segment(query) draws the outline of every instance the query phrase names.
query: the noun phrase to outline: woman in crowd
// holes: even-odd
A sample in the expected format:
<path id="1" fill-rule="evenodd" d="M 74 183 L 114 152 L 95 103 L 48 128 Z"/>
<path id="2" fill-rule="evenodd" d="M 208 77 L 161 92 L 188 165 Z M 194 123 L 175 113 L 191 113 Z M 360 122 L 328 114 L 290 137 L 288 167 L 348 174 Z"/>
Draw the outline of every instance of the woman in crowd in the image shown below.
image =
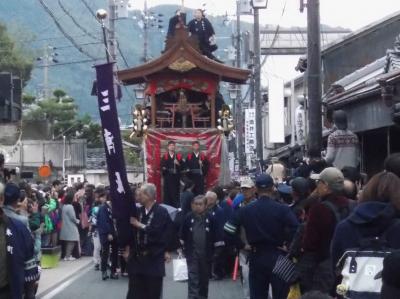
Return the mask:
<path id="1" fill-rule="evenodd" d="M 65 241 L 65 256 L 64 260 L 69 261 L 76 260 L 72 255 L 73 250 L 77 242 L 79 242 L 79 236 L 78 225 L 80 221 L 76 217 L 74 209 L 72 205 L 74 197 L 74 193 L 68 192 L 65 197 L 64 201 L 64 205 L 62 209 L 62 221 L 63 221 L 61 230 L 60 235 L 60 240 Z"/>
<path id="2" fill-rule="evenodd" d="M 400 195 L 398 188 L 400 185 L 400 179 L 394 174 L 390 172 L 381 172 L 373 177 L 365 187 L 360 197 L 359 204 L 351 215 L 337 226 L 332 242 L 332 259 L 335 266 L 346 250 L 359 247 L 361 239 L 379 236 L 385 233 L 389 248 L 396 249 L 400 249 L 400 221 L 395 221 L 400 210 Z"/>

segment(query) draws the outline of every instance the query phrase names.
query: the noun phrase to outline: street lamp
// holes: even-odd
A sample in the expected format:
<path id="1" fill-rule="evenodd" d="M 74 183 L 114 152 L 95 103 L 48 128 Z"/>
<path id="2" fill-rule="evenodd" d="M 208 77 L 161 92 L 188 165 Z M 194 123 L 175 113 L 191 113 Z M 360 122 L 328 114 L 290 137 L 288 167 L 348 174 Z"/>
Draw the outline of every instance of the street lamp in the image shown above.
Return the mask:
<path id="1" fill-rule="evenodd" d="M 98 9 L 96 13 L 96 18 L 100 21 L 102 29 L 103 35 L 103 40 L 105 47 L 106 56 L 108 64 L 110 61 L 110 57 L 108 49 L 106 32 L 106 28 L 104 22 L 104 21 L 107 17 L 107 11 L 104 9 Z"/>
<path id="2" fill-rule="evenodd" d="M 141 85 L 137 85 L 134 89 L 135 97 L 137 100 L 143 100 L 145 97 L 145 89 L 144 85 L 140 84 Z"/>
<path id="3" fill-rule="evenodd" d="M 255 9 L 263 9 L 267 8 L 268 0 L 252 0 L 252 7 Z"/>
<path id="4" fill-rule="evenodd" d="M 231 99 L 233 103 L 237 100 L 238 92 L 239 90 L 236 85 L 232 84 L 232 86 L 231 84 L 228 90 L 230 99 Z"/>
<path id="5" fill-rule="evenodd" d="M 261 162 L 263 159 L 263 150 L 262 117 L 262 106 L 261 83 L 261 61 L 260 38 L 259 10 L 267 7 L 268 0 L 252 0 L 252 6 L 254 10 L 254 90 L 255 100 L 256 126 L 256 130 L 258 133 L 256 137 L 256 143 L 257 157 Z"/>

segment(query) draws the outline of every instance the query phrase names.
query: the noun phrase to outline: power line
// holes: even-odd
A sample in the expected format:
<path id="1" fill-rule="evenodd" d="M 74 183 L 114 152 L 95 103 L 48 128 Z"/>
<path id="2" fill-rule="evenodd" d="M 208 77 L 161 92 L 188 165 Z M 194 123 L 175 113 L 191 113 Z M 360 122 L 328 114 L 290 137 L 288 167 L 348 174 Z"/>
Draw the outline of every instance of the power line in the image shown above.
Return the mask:
<path id="1" fill-rule="evenodd" d="M 99 22 L 95 13 L 89 5 L 86 0 L 80 0 L 85 6 L 91 14 L 96 20 L 97 21 Z"/>
<path id="2" fill-rule="evenodd" d="M 85 33 L 92 38 L 96 40 L 99 40 L 99 37 L 97 37 L 88 31 L 81 25 L 80 24 L 75 18 L 66 8 L 62 3 L 61 0 L 58 0 L 58 3 L 60 7 L 66 15 L 68 15 L 74 24 Z"/>
<path id="3" fill-rule="evenodd" d="M 91 62 L 102 60 L 105 58 L 92 58 L 94 59 L 90 59 L 84 60 L 76 61 L 61 63 L 52 64 L 47 66 L 48 67 L 54 67 L 67 65 L 78 64 L 86 63 Z M 36 68 L 43 68 L 46 66 L 36 66 Z"/>
<path id="4" fill-rule="evenodd" d="M 61 25 L 54 14 L 50 9 L 45 3 L 43 0 L 39 0 L 40 3 L 45 10 L 50 16 L 53 20 L 57 27 L 61 32 L 75 47 L 78 51 L 84 54 L 90 58 L 95 59 L 94 56 L 93 56 L 86 51 L 81 48 L 71 36 L 71 35 L 68 34 Z"/>
<path id="5" fill-rule="evenodd" d="M 123 60 L 126 67 L 129 67 L 129 65 L 122 51 L 121 50 L 120 46 L 118 42 L 116 42 L 117 44 L 117 48 Z"/>
<path id="6" fill-rule="evenodd" d="M 98 42 L 92 42 L 88 43 L 78 44 L 80 46 L 93 45 L 102 44 L 104 43 L 100 41 Z M 60 50 L 75 47 L 71 45 L 72 46 L 65 46 L 57 47 L 56 45 L 55 50 Z"/>
<path id="7" fill-rule="evenodd" d="M 30 43 L 44 41 L 55 40 L 59 39 L 63 39 L 65 38 L 64 34 L 63 36 L 52 37 L 46 38 L 37 39 L 33 38 L 29 39 L 13 40 L 16 42 L 21 43 Z M 81 34 L 83 35 L 75 35 L 73 36 L 71 35 L 72 38 L 77 38 L 84 37 L 88 36 L 85 34 Z"/>

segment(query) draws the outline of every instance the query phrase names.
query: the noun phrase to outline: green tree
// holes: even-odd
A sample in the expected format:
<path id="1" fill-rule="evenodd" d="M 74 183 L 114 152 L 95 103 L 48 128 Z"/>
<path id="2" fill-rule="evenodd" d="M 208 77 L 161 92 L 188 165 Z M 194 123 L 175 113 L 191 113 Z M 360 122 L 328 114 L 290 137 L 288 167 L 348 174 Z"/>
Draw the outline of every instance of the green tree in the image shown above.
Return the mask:
<path id="1" fill-rule="evenodd" d="M 101 126 L 98 124 L 93 122 L 90 116 L 87 114 L 79 118 L 77 107 L 73 98 L 69 97 L 65 91 L 58 89 L 53 92 L 54 97 L 40 101 L 36 101 L 34 97 L 28 95 L 24 97 L 24 104 L 31 105 L 31 109 L 24 118 L 26 120 L 45 120 L 49 122 L 51 134 L 54 139 L 58 139 L 65 135 L 68 138 L 79 138 L 86 139 L 88 143 L 88 147 L 92 148 L 101 147 L 103 143 L 101 136 Z"/>
<path id="2" fill-rule="evenodd" d="M 124 147 L 124 155 L 127 166 L 128 165 L 139 167 L 143 165 L 143 161 L 140 155 L 140 151 L 136 150 L 133 148 L 128 147 Z M 123 140 L 132 144 L 138 146 L 139 150 L 141 148 L 143 139 L 138 137 L 130 138 L 131 131 L 122 131 L 121 134 L 122 140 Z"/>
<path id="3" fill-rule="evenodd" d="M 33 57 L 27 54 L 25 50 L 20 47 L 15 43 L 10 35 L 7 30 L 6 26 L 0 23 L 0 72 L 11 72 L 12 74 L 20 77 L 25 85 L 30 78 L 33 67 Z"/>
<path id="4" fill-rule="evenodd" d="M 78 124 L 78 126 L 77 126 L 79 134 L 78 133 L 79 138 L 82 138 L 87 140 L 87 144 L 89 148 L 96 148 L 103 147 L 103 140 L 101 134 L 101 128 L 100 124 L 96 123 L 93 122 L 90 116 L 86 114 L 84 116 L 77 120 Z"/>
<path id="5" fill-rule="evenodd" d="M 63 97 L 64 99 L 67 95 L 68 94 L 64 91 L 59 89 L 55 89 L 57 90 L 54 90 L 53 94 L 54 96 L 59 102 L 63 100 Z"/>
<path id="6" fill-rule="evenodd" d="M 30 106 L 35 103 L 36 99 L 36 97 L 28 94 L 23 94 L 22 99 L 22 103 L 25 105 Z"/>
<path id="7" fill-rule="evenodd" d="M 77 107 L 74 102 L 71 98 L 64 99 L 60 99 L 56 97 L 51 98 L 36 102 L 37 108 L 30 111 L 26 116 L 26 120 L 47 120 L 49 123 L 53 138 L 59 135 L 64 135 L 68 137 L 72 137 L 75 132 L 72 127 L 77 118 Z"/>

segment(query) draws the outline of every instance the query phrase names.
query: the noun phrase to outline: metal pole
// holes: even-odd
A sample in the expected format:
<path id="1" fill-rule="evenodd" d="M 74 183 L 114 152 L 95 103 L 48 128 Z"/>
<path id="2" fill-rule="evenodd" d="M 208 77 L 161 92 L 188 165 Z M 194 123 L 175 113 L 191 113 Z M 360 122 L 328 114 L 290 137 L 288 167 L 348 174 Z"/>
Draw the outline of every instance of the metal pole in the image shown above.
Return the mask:
<path id="1" fill-rule="evenodd" d="M 49 97 L 48 79 L 49 60 L 48 50 L 48 46 L 46 43 L 44 50 L 44 55 L 43 59 L 44 63 L 44 99 L 48 99 Z"/>
<path id="2" fill-rule="evenodd" d="M 293 147 L 296 143 L 295 137 L 296 135 L 296 110 L 299 104 L 297 103 L 297 99 L 295 95 L 295 81 L 293 78 L 290 83 L 291 88 L 290 105 L 291 128 L 291 146 Z"/>
<path id="3" fill-rule="evenodd" d="M 109 16 L 110 14 L 109 21 L 109 50 L 112 61 L 116 62 L 116 45 L 115 30 L 116 10 L 115 0 L 109 0 Z"/>
<path id="4" fill-rule="evenodd" d="M 307 58 L 308 95 L 309 103 L 308 127 L 309 131 L 308 140 L 308 153 L 310 157 L 320 157 L 322 148 L 322 119 L 321 110 L 322 106 L 321 99 L 322 95 L 321 76 L 321 57 L 320 34 L 320 25 L 319 0 L 309 0 L 307 4 L 308 45 Z"/>
<path id="5" fill-rule="evenodd" d="M 63 139 L 63 154 L 62 169 L 62 173 L 63 183 L 65 180 L 65 166 L 66 156 L 65 158 L 66 154 L 66 137 L 64 134 Z"/>
<path id="6" fill-rule="evenodd" d="M 256 124 L 256 145 L 257 159 L 261 161 L 263 158 L 263 146 L 262 119 L 261 86 L 261 63 L 260 40 L 259 15 L 259 9 L 254 7 L 254 90 L 255 94 Z"/>
<path id="7" fill-rule="evenodd" d="M 149 21 L 149 15 L 148 11 L 147 0 L 145 0 L 144 3 L 144 42 L 143 58 L 144 62 L 146 62 L 148 58 L 148 39 Z M 183 6 L 183 3 L 182 4 Z"/>
<path id="8" fill-rule="evenodd" d="M 108 51 L 108 47 L 106 34 L 106 30 L 103 20 L 101 20 L 101 23 L 103 35 L 103 41 L 105 46 L 105 50 L 107 61 L 108 64 L 110 61 L 110 56 Z"/>
<path id="9" fill-rule="evenodd" d="M 236 113 L 238 138 L 238 147 L 237 145 L 238 152 L 239 170 L 241 174 L 244 170 L 245 160 L 243 148 L 244 144 L 243 131 L 243 126 L 244 120 L 243 122 L 242 99 L 241 88 L 242 87 L 238 86 L 238 91 L 236 101 L 237 106 L 236 109 Z M 241 17 L 240 0 L 236 1 L 237 6 L 236 17 L 237 15 L 236 26 L 236 67 L 239 68 L 241 67 Z"/>

